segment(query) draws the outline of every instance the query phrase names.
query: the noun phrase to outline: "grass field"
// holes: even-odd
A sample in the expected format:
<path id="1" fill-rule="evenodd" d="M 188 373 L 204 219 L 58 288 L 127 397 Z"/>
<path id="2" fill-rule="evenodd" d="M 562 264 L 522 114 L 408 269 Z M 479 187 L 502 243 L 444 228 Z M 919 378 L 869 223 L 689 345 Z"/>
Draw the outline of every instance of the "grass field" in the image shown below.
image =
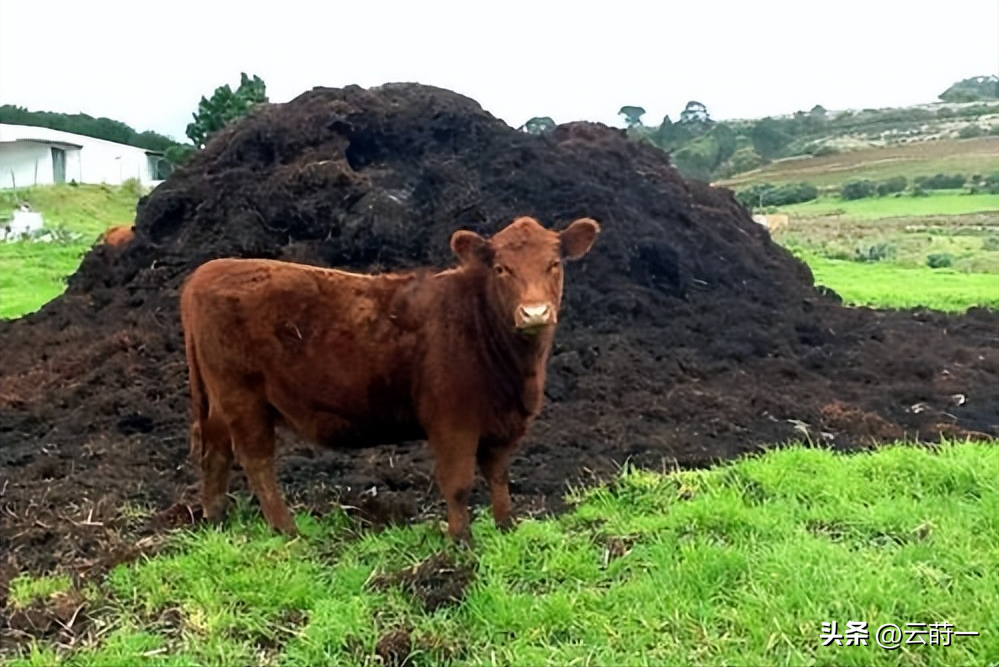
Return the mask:
<path id="1" fill-rule="evenodd" d="M 981 306 L 999 310 L 999 273 L 967 273 L 950 269 L 911 268 L 887 262 L 862 263 L 854 261 L 831 259 L 810 254 L 801 254 L 802 258 L 812 270 L 817 285 L 827 286 L 839 294 L 847 305 L 867 306 L 879 308 L 907 308 L 924 307 L 942 311 L 961 312 L 972 306 Z"/>
<path id="2" fill-rule="evenodd" d="M 524 520 L 513 533 L 500 534 L 483 515 L 474 522 L 475 551 L 462 551 L 446 544 L 440 527 L 426 524 L 359 534 L 343 515 L 296 517 L 304 537 L 290 541 L 267 532 L 261 518 L 243 503 L 229 528 L 178 532 L 159 556 L 116 568 L 105 580 L 73 591 L 68 578 L 18 579 L 11 586 L 10 608 L 56 603 L 70 595 L 92 617 L 95 637 L 70 648 L 38 643 L 7 656 L 7 665 L 247 665 L 400 664 L 407 652 L 414 665 L 662 665 L 666 664 L 797 665 L 987 665 L 999 659 L 999 575 L 997 451 L 993 445 L 962 443 L 933 448 L 898 446 L 849 456 L 799 446 L 705 471 L 658 474 L 627 469 L 615 484 L 575 494 L 576 509 L 555 520 Z M 419 600 L 420 587 L 393 583 L 395 574 L 426 560 L 452 561 L 452 579 L 465 570 L 475 574 L 461 600 L 432 610 Z M 949 645 L 905 645 L 890 651 L 877 646 L 877 629 L 888 623 L 907 631 L 909 623 L 950 624 L 952 631 L 980 633 L 952 637 Z M 822 645 L 822 624 L 835 622 L 840 635 L 852 621 L 867 622 L 867 645 Z"/>
<path id="3" fill-rule="evenodd" d="M 972 195 L 953 191 L 935 191 L 924 197 L 901 196 L 877 197 L 846 201 L 842 200 L 837 197 L 825 197 L 794 205 L 778 207 L 779 212 L 787 214 L 796 218 L 837 215 L 854 220 L 870 220 L 894 217 L 905 217 L 935 215 L 959 215 L 981 212 L 992 212 L 999 213 L 999 195 L 985 194 L 976 194 Z"/>
<path id="4" fill-rule="evenodd" d="M 968 176 L 995 172 L 999 147 L 999 137 L 989 136 L 962 140 L 939 140 L 847 152 L 833 155 L 780 160 L 753 171 L 744 173 L 718 183 L 737 190 L 756 183 L 776 183 L 805 181 L 820 187 L 839 186 L 848 181 L 858 179 L 882 180 L 901 175 L 912 181 L 915 177 L 958 173 Z"/>
<path id="5" fill-rule="evenodd" d="M 0 214 L 7 216 L 18 204 L 26 202 L 35 210 L 43 214 L 46 227 L 54 229 L 62 228 L 85 235 L 92 243 L 105 229 L 118 224 L 130 224 L 134 220 L 136 205 L 143 192 L 138 182 L 131 181 L 121 186 L 93 185 L 65 185 L 43 186 L 0 191 Z"/>
<path id="6" fill-rule="evenodd" d="M 90 243 L 42 243 L 18 242 L 0 245 L 0 318 L 14 318 L 36 310 L 66 290 L 65 278 L 77 269 L 83 256 L 90 247 Z"/>
<path id="7" fill-rule="evenodd" d="M 83 256 L 106 228 L 132 221 L 141 190 L 132 183 L 118 187 L 90 185 L 71 186 L 67 185 L 27 188 L 15 191 L 0 191 L 0 214 L 7 216 L 19 203 L 26 202 L 42 214 L 47 228 L 80 234 L 81 238 L 74 241 L 0 243 L 0 318 L 14 318 L 36 310 L 65 290 L 65 278 L 77 269 Z"/>

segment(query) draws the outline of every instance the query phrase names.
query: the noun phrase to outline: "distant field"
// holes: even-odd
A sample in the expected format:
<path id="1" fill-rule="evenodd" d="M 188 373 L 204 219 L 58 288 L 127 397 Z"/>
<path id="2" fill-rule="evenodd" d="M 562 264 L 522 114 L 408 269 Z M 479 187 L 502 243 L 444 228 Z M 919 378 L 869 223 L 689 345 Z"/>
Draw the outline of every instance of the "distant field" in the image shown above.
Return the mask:
<path id="1" fill-rule="evenodd" d="M 66 290 L 65 278 L 75 272 L 89 247 L 88 243 L 53 244 L 43 243 L 20 242 L 0 245 L 0 319 L 15 318 L 34 311 Z"/>
<path id="2" fill-rule="evenodd" d="M 134 220 L 136 205 L 142 193 L 138 186 L 68 185 L 56 185 L 0 191 L 0 215 L 8 217 L 18 204 L 26 202 L 43 215 L 46 228 L 62 228 L 89 236 L 92 242 L 99 234 L 109 227 L 120 224 L 131 224 Z"/>
<path id="3" fill-rule="evenodd" d="M 944 311 L 961 312 L 972 306 L 982 306 L 999 310 L 999 273 L 967 273 L 950 269 L 911 268 L 886 262 L 863 263 L 854 261 L 831 259 L 814 255 L 801 256 L 812 270 L 816 284 L 827 286 L 839 294 L 846 304 L 882 308 L 907 308 L 924 307 Z"/>
<path id="4" fill-rule="evenodd" d="M 875 219 L 893 217 L 935 215 L 958 215 L 981 212 L 999 212 L 999 195 L 987 194 L 969 194 L 952 191 L 931 191 L 926 197 L 914 197 L 909 195 L 865 198 L 856 200 L 845 201 L 836 197 L 824 197 L 803 203 L 779 207 L 780 212 L 793 216 L 817 216 L 840 215 L 847 218 L 858 219 Z"/>
<path id="5" fill-rule="evenodd" d="M 64 279 L 77 269 L 83 256 L 104 230 L 117 224 L 132 223 L 140 193 L 138 188 L 127 185 L 118 187 L 94 185 L 59 185 L 0 191 L 0 216 L 9 217 L 17 205 L 25 202 L 42 214 L 46 228 L 63 230 L 83 235 L 77 241 L 42 243 L 27 242 L 0 243 L 0 319 L 14 318 L 36 310 L 65 290 Z"/>
<path id="6" fill-rule="evenodd" d="M 918 176 L 931 176 L 938 173 L 959 173 L 967 176 L 990 173 L 996 170 L 999 153 L 999 137 L 989 136 L 963 140 L 941 140 L 887 147 L 867 149 L 826 156 L 781 160 L 752 171 L 718 182 L 722 186 L 739 189 L 755 183 L 769 182 L 773 183 L 805 181 L 817 186 L 838 186 L 850 180 L 859 179 L 883 180 L 895 176 L 904 176 L 911 180 Z"/>

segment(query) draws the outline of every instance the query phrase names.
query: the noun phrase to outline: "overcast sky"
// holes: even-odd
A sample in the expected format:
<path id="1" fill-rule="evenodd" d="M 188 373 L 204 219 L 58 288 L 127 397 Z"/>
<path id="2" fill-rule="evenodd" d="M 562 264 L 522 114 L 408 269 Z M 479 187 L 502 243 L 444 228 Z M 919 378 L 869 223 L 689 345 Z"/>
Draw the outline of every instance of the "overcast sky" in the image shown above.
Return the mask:
<path id="1" fill-rule="evenodd" d="M 930 102 L 955 80 L 999 71 L 999 3 L 994 0 L 950 0 L 929 4 L 890 0 L 838 0 L 829 3 L 798 0 L 701 0 L 617 1 L 330 0 L 269 2 L 106 0 L 0 0 L 0 101 L 39 110 L 105 116 L 181 139 L 199 98 L 223 83 L 238 84 L 240 70 L 263 77 L 271 102 L 284 102 L 315 86 L 376 85 L 391 81 L 416 81 L 448 88 L 474 98 L 488 111 L 516 127 L 532 116 L 547 115 L 560 122 L 583 119 L 621 125 L 617 111 L 623 104 L 644 106 L 647 124 L 657 124 L 667 112 L 675 121 L 688 100 L 700 100 L 715 119 L 757 117 L 809 109 L 817 103 L 831 109 L 895 106 Z"/>

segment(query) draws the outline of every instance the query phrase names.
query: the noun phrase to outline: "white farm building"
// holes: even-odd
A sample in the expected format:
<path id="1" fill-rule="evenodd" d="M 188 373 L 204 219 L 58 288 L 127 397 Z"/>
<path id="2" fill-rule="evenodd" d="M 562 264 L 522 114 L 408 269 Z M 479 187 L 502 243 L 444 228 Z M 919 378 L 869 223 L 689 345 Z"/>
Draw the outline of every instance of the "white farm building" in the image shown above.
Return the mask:
<path id="1" fill-rule="evenodd" d="M 145 186 L 155 186 L 169 175 L 171 166 L 162 153 L 128 145 L 42 127 L 6 124 L 0 124 L 0 189 L 74 182 L 81 183 L 118 185 L 131 178 L 137 179 Z"/>

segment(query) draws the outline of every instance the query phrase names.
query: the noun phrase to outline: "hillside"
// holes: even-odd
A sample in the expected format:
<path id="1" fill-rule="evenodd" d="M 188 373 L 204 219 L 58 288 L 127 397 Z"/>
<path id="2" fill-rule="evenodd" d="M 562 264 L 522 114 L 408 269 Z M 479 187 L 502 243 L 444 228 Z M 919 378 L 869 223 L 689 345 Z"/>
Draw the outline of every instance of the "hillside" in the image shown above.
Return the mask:
<path id="1" fill-rule="evenodd" d="M 965 175 L 986 174 L 996 170 L 999 151 L 999 136 L 987 136 L 969 139 L 941 139 L 899 144 L 867 147 L 846 152 L 819 156 L 800 156 L 781 159 L 751 171 L 716 181 L 716 185 L 737 189 L 759 183 L 783 183 L 804 181 L 820 187 L 838 187 L 851 180 L 860 179 L 882 180 L 896 176 L 904 176 L 911 180 L 921 176 L 956 173 Z"/>
<path id="2" fill-rule="evenodd" d="M 684 176 L 701 180 L 718 181 L 757 169 L 774 162 L 793 157 L 824 156 L 880 148 L 999 135 L 999 101 L 988 101 L 967 103 L 944 102 L 899 108 L 830 111 L 817 104 L 811 110 L 757 119 L 713 120 L 705 104 L 690 100 L 676 123 L 667 115 L 659 125 L 645 125 L 642 118 L 646 110 L 637 106 L 622 106 L 620 113 L 626 118 L 630 138 L 649 143 L 670 153 L 673 163 Z"/>

